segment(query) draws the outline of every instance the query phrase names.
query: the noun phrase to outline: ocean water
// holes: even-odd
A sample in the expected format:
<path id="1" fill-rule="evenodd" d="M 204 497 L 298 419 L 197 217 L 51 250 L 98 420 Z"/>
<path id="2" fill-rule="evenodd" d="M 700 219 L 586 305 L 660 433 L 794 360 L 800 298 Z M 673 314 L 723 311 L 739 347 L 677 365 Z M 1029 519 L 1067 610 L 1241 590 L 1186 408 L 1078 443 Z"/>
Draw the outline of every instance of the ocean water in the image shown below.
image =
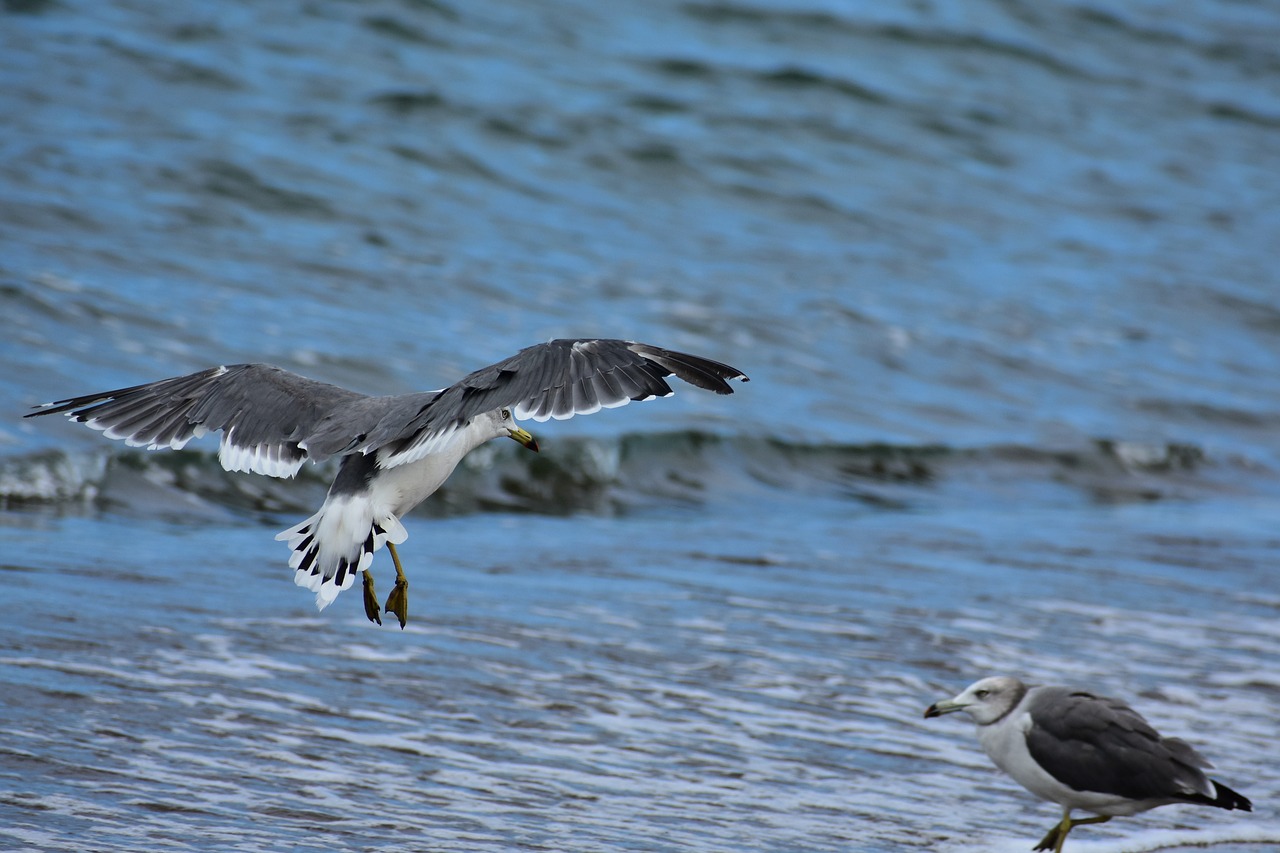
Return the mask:
<path id="1" fill-rule="evenodd" d="M 1163 731 L 1190 739 L 1255 806 L 1254 814 L 1175 806 L 1073 832 L 1072 851 L 1258 850 L 1280 845 L 1280 580 L 1280 272 L 1280 6 L 1258 2 L 794 2 L 506 3 L 433 1 L 225 4 L 7 0 L 0 14 L 0 849 L 115 851 L 849 851 L 1030 849 L 1058 815 L 990 767 L 964 719 L 923 720 L 923 708 L 987 673 L 1074 684 L 1128 700 Z M 727 398 L 680 386 L 674 397 L 533 428 L 544 452 L 486 445 L 407 521 L 408 628 L 368 624 L 354 593 L 319 614 L 272 536 L 318 507 L 334 469 L 310 468 L 290 482 L 221 471 L 209 439 L 176 454 L 135 451 L 61 419 L 21 420 L 38 403 L 241 361 L 264 361 L 374 394 L 437 388 L 539 339 L 620 336 L 719 358 L 752 377 Z"/>

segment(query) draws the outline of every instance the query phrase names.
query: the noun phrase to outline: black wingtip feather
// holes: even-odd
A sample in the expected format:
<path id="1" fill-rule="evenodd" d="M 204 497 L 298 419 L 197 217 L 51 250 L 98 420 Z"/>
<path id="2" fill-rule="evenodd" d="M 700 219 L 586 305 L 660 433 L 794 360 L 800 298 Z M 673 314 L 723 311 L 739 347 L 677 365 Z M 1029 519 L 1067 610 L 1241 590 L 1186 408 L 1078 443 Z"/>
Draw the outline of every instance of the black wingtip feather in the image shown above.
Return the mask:
<path id="1" fill-rule="evenodd" d="M 733 388 L 728 384 L 728 380 L 749 381 L 748 377 L 741 371 L 729 365 L 709 359 L 645 344 L 633 343 L 630 348 L 637 354 L 658 365 L 679 378 L 697 387 L 723 395 L 733 394 Z"/>
<path id="2" fill-rule="evenodd" d="M 1208 804 L 1227 810 L 1235 810 L 1252 811 L 1252 804 L 1249 799 L 1230 788 L 1215 780 L 1211 780 L 1217 795 L 1215 799 L 1208 801 Z"/>

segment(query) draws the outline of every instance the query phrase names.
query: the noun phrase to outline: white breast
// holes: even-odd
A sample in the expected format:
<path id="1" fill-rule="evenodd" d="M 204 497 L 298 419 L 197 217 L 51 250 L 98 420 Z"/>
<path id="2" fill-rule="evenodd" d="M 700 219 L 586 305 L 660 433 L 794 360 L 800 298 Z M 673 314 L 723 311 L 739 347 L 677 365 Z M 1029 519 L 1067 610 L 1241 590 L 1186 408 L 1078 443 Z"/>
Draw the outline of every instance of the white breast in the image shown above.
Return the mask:
<path id="1" fill-rule="evenodd" d="M 431 453 L 415 461 L 388 468 L 378 468 L 370 485 L 370 497 L 376 517 L 386 513 L 401 517 L 437 490 L 452 473 L 461 460 L 474 448 L 496 436 L 487 416 L 482 415 L 463 428 L 454 432 Z"/>

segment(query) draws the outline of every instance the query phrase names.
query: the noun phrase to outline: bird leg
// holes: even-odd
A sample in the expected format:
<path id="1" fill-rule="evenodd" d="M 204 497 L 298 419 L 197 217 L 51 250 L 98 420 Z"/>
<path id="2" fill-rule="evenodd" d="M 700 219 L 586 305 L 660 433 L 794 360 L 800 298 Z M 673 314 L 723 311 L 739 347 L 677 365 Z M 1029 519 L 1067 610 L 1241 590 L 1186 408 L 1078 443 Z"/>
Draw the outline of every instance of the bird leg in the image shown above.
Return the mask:
<path id="1" fill-rule="evenodd" d="M 369 620 L 381 626 L 380 609 L 376 595 L 373 576 L 370 570 L 363 571 L 363 596 L 365 612 Z"/>
<path id="2" fill-rule="evenodd" d="M 385 605 L 385 610 L 396 615 L 403 630 L 407 620 L 407 596 L 408 582 L 404 572 L 394 544 L 388 541 L 387 546 L 396 569 L 396 580 L 392 591 L 389 595 Z"/>
<path id="3" fill-rule="evenodd" d="M 1072 821 L 1069 811 L 1056 826 L 1051 829 L 1033 850 L 1038 851 L 1051 850 L 1055 853 L 1061 853 L 1067 835 L 1074 826 L 1089 824 L 1101 823 L 1111 820 L 1111 815 L 1099 815 L 1092 817 Z"/>

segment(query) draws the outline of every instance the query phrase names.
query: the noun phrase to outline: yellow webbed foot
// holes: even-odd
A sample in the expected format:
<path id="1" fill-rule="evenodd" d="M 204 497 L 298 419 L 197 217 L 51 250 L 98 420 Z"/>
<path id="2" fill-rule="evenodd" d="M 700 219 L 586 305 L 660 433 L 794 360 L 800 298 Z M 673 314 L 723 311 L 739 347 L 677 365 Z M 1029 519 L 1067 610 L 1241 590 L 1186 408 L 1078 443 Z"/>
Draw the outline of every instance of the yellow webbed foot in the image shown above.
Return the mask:
<path id="1" fill-rule="evenodd" d="M 396 615 L 403 630 L 407 621 L 408 604 L 407 597 L 408 581 L 402 577 L 396 581 L 394 588 L 388 597 L 385 606 L 385 610 Z"/>
<path id="2" fill-rule="evenodd" d="M 363 573 L 363 597 L 365 612 L 369 620 L 379 625 L 382 624 L 379 607 L 374 585 L 374 580 L 370 571 L 366 570 Z"/>
<path id="3" fill-rule="evenodd" d="M 1061 851 L 1060 842 L 1065 840 L 1065 833 L 1062 832 L 1062 824 L 1060 823 L 1053 826 L 1037 845 L 1033 849 L 1033 851 Z"/>
<path id="4" fill-rule="evenodd" d="M 1038 851 L 1051 850 L 1055 853 L 1061 853 L 1067 835 L 1074 826 L 1108 822 L 1112 816 L 1104 815 L 1098 815 L 1073 821 L 1069 814 L 1051 829 L 1033 850 Z"/>

